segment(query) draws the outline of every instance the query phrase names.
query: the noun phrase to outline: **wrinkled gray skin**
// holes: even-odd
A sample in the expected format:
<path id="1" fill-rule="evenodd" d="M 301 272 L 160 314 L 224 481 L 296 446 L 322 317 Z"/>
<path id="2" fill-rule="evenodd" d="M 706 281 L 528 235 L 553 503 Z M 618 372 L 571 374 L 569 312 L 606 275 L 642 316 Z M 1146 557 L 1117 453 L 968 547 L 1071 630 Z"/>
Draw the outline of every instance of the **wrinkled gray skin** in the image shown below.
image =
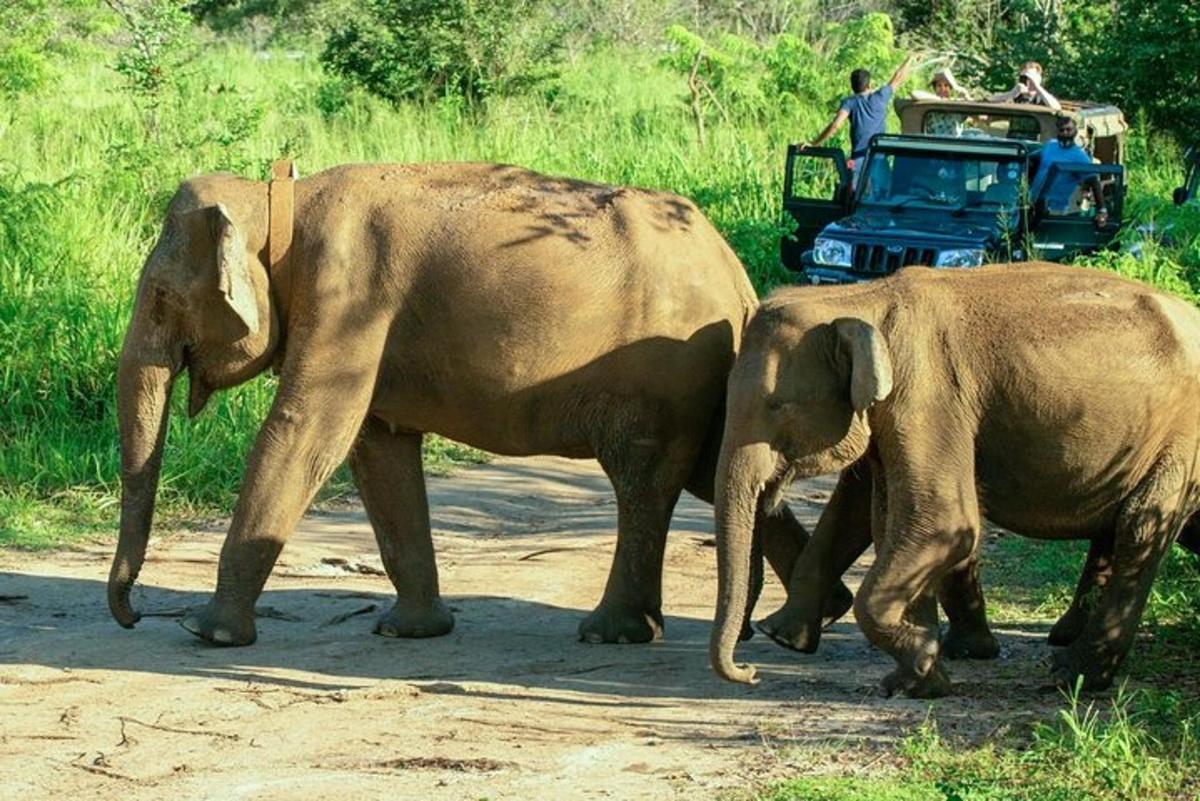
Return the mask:
<path id="1" fill-rule="evenodd" d="M 753 669 L 733 664 L 732 653 L 747 590 L 747 557 L 755 515 L 793 479 L 855 467 L 844 476 L 830 508 L 840 516 L 870 497 L 868 526 L 878 554 L 855 598 L 855 615 L 867 638 L 898 661 L 883 689 L 926 698 L 949 692 L 932 597 L 955 581 L 977 593 L 972 562 L 979 539 L 981 514 L 1015 533 L 1042 539 L 1090 539 L 1091 548 L 1074 602 L 1052 632 L 1055 682 L 1096 689 L 1108 686 L 1132 643 L 1160 558 L 1173 541 L 1196 550 L 1200 488 L 1200 312 L 1178 299 L 1109 273 L 1043 263 L 953 271 L 910 268 L 867 286 L 784 290 L 767 300 L 752 321 L 729 380 L 728 415 L 716 481 L 720 592 L 710 656 L 718 673 L 733 680 L 752 681 Z M 861 511 L 858 526 L 820 524 L 792 573 L 792 585 L 824 586 L 865 543 Z M 774 627 L 795 633 L 820 616 L 811 599 L 793 590 L 784 609 L 772 616 Z M 980 595 L 976 626 L 986 631 Z"/>
<path id="2" fill-rule="evenodd" d="M 220 174 L 185 181 L 171 202 L 160 237 L 145 265 L 119 364 L 119 408 L 123 485 L 120 534 L 107 594 L 115 620 L 129 628 L 139 618 L 128 602 L 150 532 L 171 384 L 186 369 L 190 387 L 189 413 L 198 414 L 213 391 L 237 385 L 273 366 L 280 375 L 276 399 L 257 437 L 221 556 L 216 592 L 208 605 L 182 621 L 187 630 L 212 643 L 243 646 L 255 640 L 254 606 L 280 550 L 321 483 L 347 455 L 398 599 L 375 628 L 386 636 L 423 637 L 448 633 L 454 619 L 440 597 L 420 456 L 423 433 L 433 432 L 503 455 L 553 454 L 598 459 L 614 485 L 618 508 L 618 544 L 604 597 L 578 630 L 590 642 L 645 642 L 661 634 L 661 569 L 666 531 L 674 504 L 683 488 L 710 501 L 727 374 L 756 299 L 740 262 L 693 204 L 674 195 L 552 178 L 497 164 L 441 164 L 417 166 L 356 165 L 334 168 L 296 182 L 295 239 L 287 257 L 268 274 L 265 251 L 268 221 L 267 184 Z M 807 536 L 788 511 L 757 519 L 768 558 L 784 578 Z M 830 618 L 848 610 L 851 598 L 843 585 L 831 605 Z"/>

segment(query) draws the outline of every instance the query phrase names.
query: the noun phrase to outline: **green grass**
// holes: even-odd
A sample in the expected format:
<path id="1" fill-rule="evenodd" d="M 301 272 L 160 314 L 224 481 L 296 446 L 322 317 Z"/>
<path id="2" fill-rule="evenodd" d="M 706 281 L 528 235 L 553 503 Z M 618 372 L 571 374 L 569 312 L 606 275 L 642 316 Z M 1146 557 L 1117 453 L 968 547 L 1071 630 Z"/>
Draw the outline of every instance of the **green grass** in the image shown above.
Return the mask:
<path id="1" fill-rule="evenodd" d="M 1143 690 L 1131 693 L 1119 692 L 1110 704 L 1092 704 L 1073 692 L 1055 717 L 981 747 L 968 748 L 943 740 L 934 724 L 926 723 L 900 746 L 904 765 L 884 775 L 868 778 L 806 778 L 780 783 L 757 797 L 763 801 L 1038 801 L 1076 801 L 1080 799 L 1121 799 L 1131 801 L 1194 799 L 1200 792 L 1200 705 L 1184 700 L 1178 693 Z"/>

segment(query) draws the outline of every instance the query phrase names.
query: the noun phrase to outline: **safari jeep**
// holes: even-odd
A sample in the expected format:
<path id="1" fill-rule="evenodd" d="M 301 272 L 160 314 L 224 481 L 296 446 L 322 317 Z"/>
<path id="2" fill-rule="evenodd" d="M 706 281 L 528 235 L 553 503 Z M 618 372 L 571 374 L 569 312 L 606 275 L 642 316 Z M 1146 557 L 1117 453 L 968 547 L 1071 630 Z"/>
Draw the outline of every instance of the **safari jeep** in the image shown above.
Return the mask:
<path id="1" fill-rule="evenodd" d="M 1113 107 L 1064 103 L 1064 112 L 1076 116 L 1082 144 L 1101 163 L 1053 165 L 1046 184 L 1064 174 L 1077 187 L 1066 210 L 1052 213 L 1039 198 L 1028 198 L 1028 187 L 1036 172 L 1042 145 L 1055 137 L 1055 111 L 1040 106 L 952 101 L 899 100 L 896 105 L 902 124 L 902 134 L 875 136 L 855 182 L 841 149 L 788 147 L 784 181 L 784 209 L 793 231 L 782 240 L 781 255 L 784 266 L 814 283 L 853 283 L 889 274 L 903 266 L 970 267 L 993 261 L 1016 261 L 1033 258 L 1057 261 L 1110 246 L 1119 232 L 1124 195 L 1123 142 L 1126 126 L 1120 112 Z M 1091 188 L 1098 180 L 1110 216 L 1106 226 L 1097 227 Z"/>

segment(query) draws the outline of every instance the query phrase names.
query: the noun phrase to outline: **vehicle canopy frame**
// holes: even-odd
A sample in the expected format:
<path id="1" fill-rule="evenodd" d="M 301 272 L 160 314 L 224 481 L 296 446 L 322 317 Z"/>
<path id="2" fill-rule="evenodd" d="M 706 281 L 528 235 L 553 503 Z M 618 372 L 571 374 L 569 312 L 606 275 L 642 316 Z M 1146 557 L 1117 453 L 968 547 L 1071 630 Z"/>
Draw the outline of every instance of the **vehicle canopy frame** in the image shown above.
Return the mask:
<path id="1" fill-rule="evenodd" d="M 1075 120 L 1078 128 L 1080 145 L 1102 164 L 1123 164 L 1125 154 L 1125 137 L 1129 127 L 1120 109 L 1110 104 L 1063 100 L 1059 111 L 1039 104 L 1019 103 L 1000 103 L 946 99 L 898 98 L 893 104 L 901 123 L 901 134 L 930 135 L 948 135 L 956 122 L 959 127 L 953 134 L 964 138 L 987 137 L 1047 143 L 1056 139 L 1057 117 L 1065 115 Z"/>

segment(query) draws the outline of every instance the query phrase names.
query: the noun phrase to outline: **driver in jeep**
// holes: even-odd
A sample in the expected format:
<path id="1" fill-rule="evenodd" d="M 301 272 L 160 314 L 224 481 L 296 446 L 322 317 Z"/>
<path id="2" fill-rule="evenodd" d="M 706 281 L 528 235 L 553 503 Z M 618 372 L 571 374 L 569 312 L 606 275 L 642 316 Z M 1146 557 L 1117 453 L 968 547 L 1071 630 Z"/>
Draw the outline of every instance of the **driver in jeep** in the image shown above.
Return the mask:
<path id="1" fill-rule="evenodd" d="M 1056 140 L 1045 145 L 1041 151 L 1038 169 L 1030 188 L 1030 197 L 1036 202 L 1041 201 L 1049 214 L 1060 215 L 1072 213 L 1078 210 L 1074 206 L 1075 190 L 1085 184 L 1091 189 L 1095 207 L 1094 223 L 1098 227 L 1104 227 L 1108 221 L 1108 213 L 1104 200 L 1101 184 L 1098 175 L 1088 175 L 1081 181 L 1076 174 L 1060 171 L 1048 182 L 1052 164 L 1091 164 L 1092 160 L 1085 150 L 1077 143 L 1077 125 L 1073 118 L 1063 115 L 1056 119 Z"/>

